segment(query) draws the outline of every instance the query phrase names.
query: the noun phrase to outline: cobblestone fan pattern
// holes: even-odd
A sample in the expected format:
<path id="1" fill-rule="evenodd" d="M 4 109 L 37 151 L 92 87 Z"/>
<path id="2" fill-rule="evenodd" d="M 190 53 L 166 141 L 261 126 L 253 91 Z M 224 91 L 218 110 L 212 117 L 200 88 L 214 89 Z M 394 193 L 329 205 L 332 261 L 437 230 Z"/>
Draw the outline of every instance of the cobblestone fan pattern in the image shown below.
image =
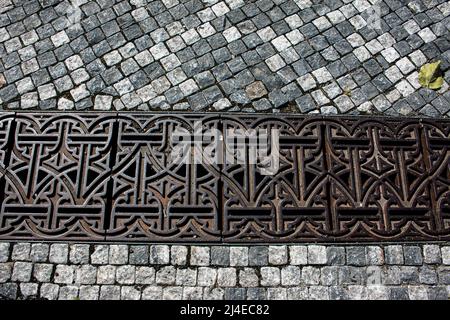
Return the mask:
<path id="1" fill-rule="evenodd" d="M 8 299 L 151 299 L 301 299 L 447 299 L 450 292 L 450 247 L 431 244 L 426 245 L 348 246 L 325 246 L 319 245 L 297 246 L 230 246 L 129 245 L 77 244 L 14 243 L 2 242 L 0 246 L 0 297 Z"/>
<path id="2" fill-rule="evenodd" d="M 450 120 L 445 120 L 329 117 L 238 115 L 207 114 L 109 113 L 17 113 L 0 113 L 0 235 L 2 239 L 188 242 L 265 242 L 450 240 Z M 278 137 L 270 137 L 273 153 L 255 163 L 249 161 L 255 146 L 243 141 L 239 149 L 231 148 L 237 137 L 228 134 L 237 128 L 244 132 L 280 132 Z M 185 160 L 200 154 L 201 163 L 171 161 L 174 150 L 184 150 Z M 176 132 L 186 132 L 182 149 L 176 141 Z M 207 147 L 215 149 L 215 159 L 204 158 Z"/>
<path id="3" fill-rule="evenodd" d="M 335 114 L 365 114 L 450 116 L 450 93 L 448 89 L 450 58 L 450 3 L 445 0 L 390 0 L 386 1 L 366 0 L 247 0 L 163 0 L 159 1 L 141 0 L 120 1 L 114 0 L 74 1 L 42 0 L 0 0 L 0 104 L 3 109 L 116 110 L 162 110 L 272 112 L 289 112 Z M 446 82 L 439 92 L 420 88 L 417 71 L 424 63 L 441 59 Z"/>

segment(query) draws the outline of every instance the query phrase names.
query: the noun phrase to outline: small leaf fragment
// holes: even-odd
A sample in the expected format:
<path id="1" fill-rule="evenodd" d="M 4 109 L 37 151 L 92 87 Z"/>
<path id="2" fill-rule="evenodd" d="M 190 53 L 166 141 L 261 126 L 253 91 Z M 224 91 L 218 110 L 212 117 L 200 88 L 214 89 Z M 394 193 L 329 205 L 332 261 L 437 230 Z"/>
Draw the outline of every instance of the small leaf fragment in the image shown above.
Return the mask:
<path id="1" fill-rule="evenodd" d="M 436 80 L 435 80 L 429 84 L 428 88 L 435 90 L 439 90 L 443 85 L 444 81 L 443 77 L 437 77 Z"/>
<path id="2" fill-rule="evenodd" d="M 440 68 L 441 61 L 436 61 L 436 62 L 423 65 L 420 69 L 418 79 L 421 86 L 430 89 L 437 90 L 441 88 L 443 84 L 444 80 L 441 75 Z"/>

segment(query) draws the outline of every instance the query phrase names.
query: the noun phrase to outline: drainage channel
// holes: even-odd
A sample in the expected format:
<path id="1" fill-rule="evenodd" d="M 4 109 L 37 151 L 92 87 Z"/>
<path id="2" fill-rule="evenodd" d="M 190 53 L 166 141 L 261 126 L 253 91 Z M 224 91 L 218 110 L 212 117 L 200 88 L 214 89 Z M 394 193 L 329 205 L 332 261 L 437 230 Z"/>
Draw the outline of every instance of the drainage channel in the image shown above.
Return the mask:
<path id="1" fill-rule="evenodd" d="M 6 113 L 0 113 L 0 238 L 15 240 L 65 241 L 208 242 L 212 243 L 397 241 L 448 240 L 450 236 L 450 120 L 425 119 L 305 116 L 256 114 L 136 113 Z"/>

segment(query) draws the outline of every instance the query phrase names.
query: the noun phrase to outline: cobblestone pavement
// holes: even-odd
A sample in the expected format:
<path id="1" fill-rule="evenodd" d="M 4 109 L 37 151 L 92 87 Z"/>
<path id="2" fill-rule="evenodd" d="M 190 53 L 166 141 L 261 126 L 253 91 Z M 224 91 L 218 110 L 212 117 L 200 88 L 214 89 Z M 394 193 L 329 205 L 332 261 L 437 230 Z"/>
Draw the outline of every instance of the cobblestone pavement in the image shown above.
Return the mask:
<path id="1" fill-rule="evenodd" d="M 12 299 L 16 298 L 25 299 L 37 298 L 54 299 L 261 299 L 447 299 L 450 288 L 450 247 L 431 244 L 425 245 L 420 244 L 376 246 L 325 246 L 319 245 L 297 246 L 226 246 L 111 245 L 20 243 L 1 242 L 0 247 L 0 297 Z"/>
<path id="2" fill-rule="evenodd" d="M 363 114 L 450 116 L 449 71 L 445 72 L 446 82 L 440 92 L 419 88 L 417 70 L 428 61 L 441 60 L 443 71 L 449 70 L 450 60 L 450 2 L 443 0 L 390 0 L 386 1 L 366 0 L 259 0 L 255 1 L 235 0 L 132 0 L 128 1 L 100 0 L 93 1 L 79 0 L 64 1 L 52 0 L 0 0 L 0 104 L 3 109 L 186 110 L 198 111 L 291 112 L 334 114 L 338 113 Z"/>

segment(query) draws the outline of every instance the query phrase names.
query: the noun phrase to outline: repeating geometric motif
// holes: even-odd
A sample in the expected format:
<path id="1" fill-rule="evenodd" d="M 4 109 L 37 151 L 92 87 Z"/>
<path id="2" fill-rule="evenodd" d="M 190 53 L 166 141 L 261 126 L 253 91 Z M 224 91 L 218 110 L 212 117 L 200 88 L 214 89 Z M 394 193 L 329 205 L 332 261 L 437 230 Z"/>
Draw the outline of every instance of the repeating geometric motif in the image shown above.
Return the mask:
<path id="1" fill-rule="evenodd" d="M 450 121 L 420 119 L 276 115 L 125 113 L 0 113 L 0 239 L 12 239 L 161 242 L 320 242 L 426 240 L 448 240 L 450 236 Z M 280 155 L 277 161 L 272 157 L 251 161 L 254 151 L 248 137 L 237 141 L 230 132 L 268 133 L 269 155 Z M 204 157 L 204 151 L 212 146 L 213 158 Z M 177 154 L 187 157 L 184 161 L 173 161 Z M 277 168 L 268 175 L 267 168 Z"/>
<path id="2" fill-rule="evenodd" d="M 220 120 L 216 116 L 206 117 L 191 115 L 182 116 L 174 114 L 162 115 L 142 115 L 119 114 L 117 149 L 113 171 L 112 210 L 107 235 L 107 240 L 140 240 L 145 239 L 153 241 L 220 241 L 218 197 L 218 190 L 220 171 L 218 164 L 206 162 L 195 164 L 193 157 L 201 152 L 202 146 L 195 143 L 195 134 L 199 139 L 206 130 L 217 129 Z M 174 160 L 172 151 L 181 144 L 171 138 L 183 134 L 192 138 L 181 150 L 189 149 L 185 153 L 190 159 Z"/>
<path id="3" fill-rule="evenodd" d="M 434 149 L 436 160 L 433 167 L 427 154 L 432 150 L 429 145 L 429 132 L 444 132 L 435 126 L 425 126 L 417 120 L 395 121 L 362 120 L 349 122 L 345 121 L 329 122 L 326 135 L 327 147 L 326 157 L 330 171 L 330 206 L 335 225 L 337 238 L 357 239 L 372 238 L 391 240 L 399 238 L 430 237 L 438 237 L 443 226 L 437 217 L 442 214 L 442 208 L 436 207 L 436 202 L 445 203 L 445 189 L 449 190 L 448 175 L 449 158 L 448 149 L 439 147 Z M 433 190 L 439 177 L 447 180 L 447 184 L 441 186 L 440 194 L 436 194 Z M 438 170 L 438 176 L 434 173 Z M 448 140 L 448 130 L 446 136 Z"/>
<path id="4" fill-rule="evenodd" d="M 301 117 L 288 119 L 267 117 L 261 118 L 254 116 L 243 116 L 241 117 L 223 117 L 223 123 L 225 131 L 237 128 L 244 131 L 261 130 L 270 133 L 274 129 L 279 130 L 279 167 L 275 175 L 261 175 L 261 163 L 252 164 L 246 161 L 244 165 L 236 163 L 232 164 L 225 163 L 223 171 L 224 199 L 223 226 L 224 238 L 228 241 L 269 241 L 273 240 L 282 241 L 299 239 L 308 240 L 313 240 L 319 237 L 326 237 L 326 233 L 330 231 L 329 209 L 326 186 L 326 173 L 322 147 L 322 123 L 321 118 L 310 121 Z M 248 144 L 246 152 L 251 151 Z"/>
<path id="5" fill-rule="evenodd" d="M 225 241 L 343 241 L 435 239 L 449 239 L 450 187 L 450 138 L 449 121 L 429 122 L 420 120 L 349 118 L 333 118 L 232 116 L 222 118 L 225 127 L 241 128 L 245 130 L 280 129 L 280 163 L 278 172 L 273 176 L 263 176 L 258 173 L 258 165 L 225 165 L 222 178 L 224 185 L 223 232 Z"/>
<path id="6" fill-rule="evenodd" d="M 116 118 L 97 114 L 81 115 L 32 113 L 15 114 L 14 128 L 11 132 L 13 140 L 8 161 L 4 162 L 6 173 L 2 178 L 4 185 L 1 204 L 0 227 L 0 237 L 6 238 L 58 240 L 64 239 L 72 240 L 101 240 L 104 236 L 104 221 L 107 210 L 107 187 L 110 176 L 110 162 L 112 142 L 112 128 Z"/>

